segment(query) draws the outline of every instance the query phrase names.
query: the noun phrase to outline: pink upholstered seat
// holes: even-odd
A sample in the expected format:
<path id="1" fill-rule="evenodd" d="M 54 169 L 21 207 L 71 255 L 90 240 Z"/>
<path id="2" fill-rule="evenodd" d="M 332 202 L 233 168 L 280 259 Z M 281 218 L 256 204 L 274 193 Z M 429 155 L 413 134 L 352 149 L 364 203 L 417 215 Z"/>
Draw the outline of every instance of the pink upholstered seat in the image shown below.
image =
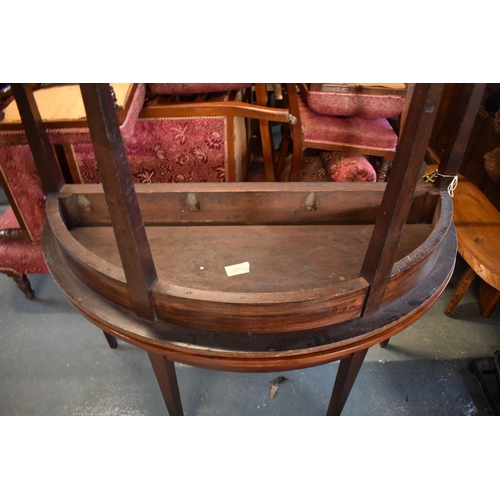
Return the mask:
<path id="1" fill-rule="evenodd" d="M 374 168 L 363 155 L 351 154 L 326 151 L 317 156 L 307 157 L 303 158 L 302 166 L 299 172 L 299 182 L 323 182 L 327 181 L 338 182 L 376 182 L 376 173 Z M 285 166 L 279 178 L 279 182 L 285 182 L 289 179 L 292 162 L 292 158 L 290 155 L 285 162 Z"/>
<path id="2" fill-rule="evenodd" d="M 392 118 L 400 115 L 405 101 L 405 96 L 396 94 L 375 94 L 355 92 L 333 92 L 317 91 L 311 89 L 308 93 L 307 99 L 309 107 L 318 113 L 339 116 L 356 116 L 362 118 L 376 119 L 379 118 Z"/>
<path id="3" fill-rule="evenodd" d="M 135 183 L 186 182 L 223 182 L 229 180 L 226 120 L 224 117 L 172 117 L 164 118 L 138 119 L 134 134 L 125 144 L 127 156 Z M 100 183 L 92 144 L 76 144 L 72 147 L 76 165 L 83 183 Z"/>
<path id="4" fill-rule="evenodd" d="M 363 155 L 351 154 L 339 152 L 328 151 L 321 154 L 321 158 L 325 169 L 330 180 L 334 182 L 376 182 L 377 178 L 376 171 L 367 159 Z"/>
<path id="5" fill-rule="evenodd" d="M 387 120 L 382 118 L 378 119 L 369 119 L 354 117 L 341 117 L 325 115 L 312 110 L 305 102 L 303 98 L 299 96 L 299 109 L 304 132 L 304 142 L 309 143 L 327 144 L 333 147 L 338 146 L 365 149 L 372 149 L 380 151 L 395 151 L 398 139 L 396 134 Z"/>
<path id="6" fill-rule="evenodd" d="M 48 273 L 44 260 L 41 245 L 41 235 L 45 217 L 45 197 L 37 170 L 28 144 L 17 146 L 0 146 L 0 174 L 2 185 L 11 205 L 0 218 L 0 271 L 12 277 L 29 300 L 35 295 L 25 274 Z"/>
<path id="7" fill-rule="evenodd" d="M 41 243 L 40 239 L 33 241 L 29 240 L 25 241 L 21 240 L 4 240 L 0 239 L 0 272 L 21 275 L 29 274 L 48 273 L 42 253 Z M 5 213 L 0 218 L 0 230 L 12 229 L 19 228 L 19 224 L 10 206 Z"/>
<path id="8" fill-rule="evenodd" d="M 0 147 L 0 175 L 2 179 L 2 185 L 11 204 L 15 204 L 15 211 L 22 217 L 22 221 L 17 221 L 27 232 L 30 239 L 35 241 L 40 239 L 45 217 L 45 196 L 29 145 L 20 145 L 18 146 Z M 4 225 L 3 229 L 8 228 Z"/>
<path id="9" fill-rule="evenodd" d="M 233 90 L 239 90 L 247 88 L 251 86 L 251 83 L 149 83 L 148 85 L 151 92 L 155 94 L 180 95 L 185 94 L 204 93 L 221 92 L 225 92 Z"/>

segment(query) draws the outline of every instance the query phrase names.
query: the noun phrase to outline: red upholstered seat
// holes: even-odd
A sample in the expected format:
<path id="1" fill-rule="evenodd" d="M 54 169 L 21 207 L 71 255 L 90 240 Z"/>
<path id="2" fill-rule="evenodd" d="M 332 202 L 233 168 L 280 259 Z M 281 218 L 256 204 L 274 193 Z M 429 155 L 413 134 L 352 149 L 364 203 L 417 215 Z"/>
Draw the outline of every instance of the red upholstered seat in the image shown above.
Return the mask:
<path id="1" fill-rule="evenodd" d="M 376 119 L 377 118 L 391 118 L 399 116 L 402 111 L 405 99 L 405 95 L 391 94 L 374 94 L 355 92 L 333 92 L 317 91 L 311 89 L 308 93 L 307 99 L 310 108 L 318 113 L 339 116 L 356 116 L 362 118 Z"/>
<path id="2" fill-rule="evenodd" d="M 363 149 L 374 149 L 380 151 L 395 151 L 397 145 L 398 137 L 387 120 L 383 118 L 377 119 L 369 119 L 354 117 L 341 117 L 325 115 L 312 110 L 305 102 L 303 98 L 299 95 L 298 100 L 301 120 L 304 132 L 304 142 L 309 143 L 327 144 L 333 146 L 342 146 Z"/>
<path id="3" fill-rule="evenodd" d="M 21 223 L 25 228 L 31 240 L 40 240 L 45 217 L 45 196 L 29 145 L 20 145 L 18 146 L 0 146 L 0 175 L 3 179 L 2 185 L 11 203 L 15 204 L 16 212 L 22 217 L 22 221 L 15 221 Z M 3 225 L 3 229 L 8 227 Z"/>
<path id="4" fill-rule="evenodd" d="M 307 157 L 303 158 L 302 166 L 299 172 L 299 182 L 323 182 L 327 181 L 338 182 L 376 182 L 376 173 L 374 168 L 363 155 L 352 154 L 326 151 L 317 156 Z M 288 181 L 293 158 L 290 155 L 285 162 L 285 166 L 280 176 L 279 181 L 284 182 Z"/>
<path id="5" fill-rule="evenodd" d="M 14 241 L 0 239 L 0 272 L 14 273 L 20 275 L 27 274 L 48 273 L 42 253 L 41 243 L 39 239 L 35 241 L 24 241 L 20 240 Z M 9 207 L 5 213 L 0 217 L 0 230 L 19 228 L 19 224 L 11 207 Z"/>
<path id="6" fill-rule="evenodd" d="M 361 155 L 329 151 L 321 154 L 321 158 L 325 169 L 330 180 L 334 182 L 376 182 L 377 175 L 375 170 L 365 156 Z"/>
<path id="7" fill-rule="evenodd" d="M 137 121 L 134 134 L 125 144 L 127 156 L 134 180 L 138 183 L 187 182 L 223 182 L 229 180 L 228 148 L 226 117 L 192 117 L 141 119 Z M 100 183 L 92 144 L 74 144 L 73 149 L 76 167 L 84 183 Z"/>
<path id="8" fill-rule="evenodd" d="M 252 83 L 149 83 L 148 86 L 151 92 L 155 94 L 179 95 L 186 94 L 201 93 L 224 92 L 243 89 L 250 87 Z"/>

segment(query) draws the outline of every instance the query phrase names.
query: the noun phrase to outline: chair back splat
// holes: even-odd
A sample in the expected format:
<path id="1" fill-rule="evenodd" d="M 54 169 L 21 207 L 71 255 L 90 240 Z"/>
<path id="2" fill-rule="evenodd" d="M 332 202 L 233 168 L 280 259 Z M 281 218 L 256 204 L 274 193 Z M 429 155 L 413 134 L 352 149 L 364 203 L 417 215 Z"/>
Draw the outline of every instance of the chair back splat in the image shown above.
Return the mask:
<path id="1" fill-rule="evenodd" d="M 50 166 L 50 151 L 42 132 L 28 137 L 47 190 L 47 220 L 43 235 L 43 248 L 47 266 L 70 302 L 88 319 L 112 336 L 147 350 L 170 415 L 183 415 L 174 361 L 210 369 L 246 372 L 266 372 L 300 369 L 341 360 L 327 415 L 340 414 L 368 349 L 391 338 L 422 316 L 438 299 L 452 274 L 458 244 L 452 220 L 452 200 L 447 191 L 417 181 L 441 94 L 443 84 L 416 84 L 388 183 L 356 182 L 133 184 L 108 85 L 84 83 L 81 87 L 102 184 L 62 185 Z M 28 105 L 20 109 L 28 129 L 36 116 L 34 100 L 27 99 Z M 283 123 L 291 123 L 295 154 L 299 131 L 294 121 L 281 116 Z M 274 121 L 269 111 L 256 105 L 261 120 Z M 466 127 L 456 132 L 460 142 L 465 140 Z M 238 103 L 229 105 L 238 114 Z M 296 87 L 287 86 L 290 95 Z M 30 89 L 19 87 L 19 94 Z"/>

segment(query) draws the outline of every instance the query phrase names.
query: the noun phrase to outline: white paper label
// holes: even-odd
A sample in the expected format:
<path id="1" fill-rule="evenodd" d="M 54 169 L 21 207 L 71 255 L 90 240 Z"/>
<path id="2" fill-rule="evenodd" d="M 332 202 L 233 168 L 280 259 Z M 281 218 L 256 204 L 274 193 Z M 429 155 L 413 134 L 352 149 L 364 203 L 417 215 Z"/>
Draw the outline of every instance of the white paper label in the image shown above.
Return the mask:
<path id="1" fill-rule="evenodd" d="M 246 262 L 242 263 L 224 267 L 226 272 L 228 277 L 248 273 L 250 272 L 249 266 L 249 262 Z"/>

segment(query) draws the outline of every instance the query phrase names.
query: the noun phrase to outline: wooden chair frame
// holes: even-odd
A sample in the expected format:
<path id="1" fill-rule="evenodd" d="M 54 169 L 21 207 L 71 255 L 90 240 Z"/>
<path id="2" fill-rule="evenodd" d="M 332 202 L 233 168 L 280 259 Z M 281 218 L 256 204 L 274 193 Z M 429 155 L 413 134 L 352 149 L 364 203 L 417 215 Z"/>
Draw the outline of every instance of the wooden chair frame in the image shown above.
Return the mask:
<path id="1" fill-rule="evenodd" d="M 385 182 L 388 174 L 397 151 L 387 151 L 382 149 L 353 147 L 342 145 L 337 145 L 333 146 L 329 143 L 309 142 L 304 139 L 303 126 L 300 117 L 298 101 L 297 84 L 286 84 L 284 93 L 290 111 L 292 115 L 297 117 L 297 122 L 291 125 L 283 125 L 283 138 L 280 147 L 279 157 L 277 167 L 278 175 L 282 172 L 291 139 L 293 140 L 293 159 L 290 174 L 290 181 L 297 181 L 299 177 L 299 173 L 302 163 L 302 158 L 303 150 L 307 148 L 362 154 L 381 158 L 381 163 L 377 168 L 377 182 Z M 406 91 L 406 96 L 399 123 L 398 133 L 401 137 L 413 94 L 414 84 L 409 84 Z M 307 84 L 299 84 L 302 93 L 307 94 L 308 90 Z"/>

